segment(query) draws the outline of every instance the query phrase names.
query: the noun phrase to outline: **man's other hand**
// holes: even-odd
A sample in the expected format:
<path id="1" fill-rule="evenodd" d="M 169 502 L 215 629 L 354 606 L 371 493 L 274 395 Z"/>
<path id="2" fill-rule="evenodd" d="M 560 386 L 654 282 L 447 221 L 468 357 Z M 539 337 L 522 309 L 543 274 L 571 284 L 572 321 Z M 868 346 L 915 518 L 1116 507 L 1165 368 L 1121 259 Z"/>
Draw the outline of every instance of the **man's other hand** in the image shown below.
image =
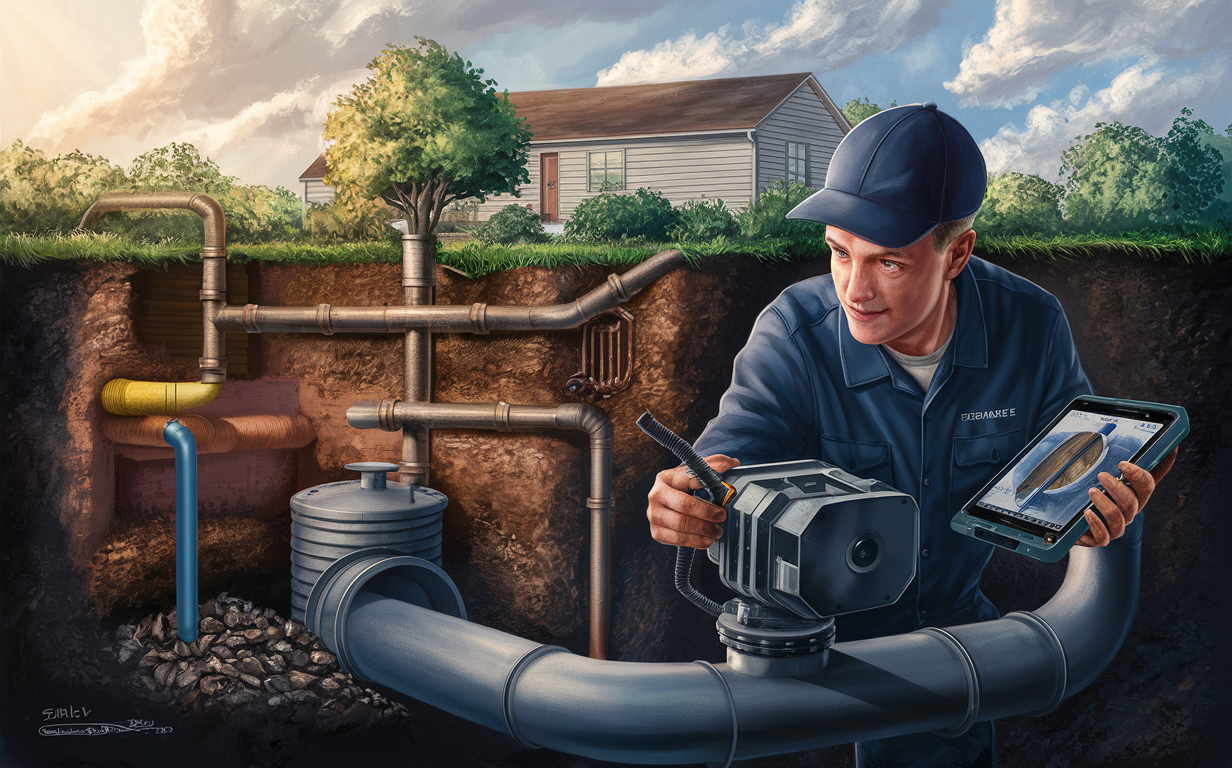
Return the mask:
<path id="1" fill-rule="evenodd" d="M 1118 480 L 1106 472 L 1099 473 L 1098 478 L 1106 493 L 1097 488 L 1089 489 L 1089 495 L 1093 503 L 1108 523 L 1107 528 L 1091 509 L 1084 513 L 1090 529 L 1075 542 L 1081 546 L 1105 546 L 1123 534 L 1126 528 L 1147 503 L 1157 484 L 1170 470 L 1177 455 L 1176 448 L 1150 472 L 1128 462 L 1121 462 L 1119 466 L 1124 478 L 1132 487 Z"/>
<path id="2" fill-rule="evenodd" d="M 655 483 L 648 495 L 647 515 L 653 539 L 665 544 L 706 549 L 721 536 L 726 514 L 724 509 L 694 496 L 688 491 L 703 488 L 701 481 L 691 474 L 685 465 L 658 472 Z M 704 457 L 708 465 L 720 474 L 738 465 L 739 460 L 720 454 Z"/>

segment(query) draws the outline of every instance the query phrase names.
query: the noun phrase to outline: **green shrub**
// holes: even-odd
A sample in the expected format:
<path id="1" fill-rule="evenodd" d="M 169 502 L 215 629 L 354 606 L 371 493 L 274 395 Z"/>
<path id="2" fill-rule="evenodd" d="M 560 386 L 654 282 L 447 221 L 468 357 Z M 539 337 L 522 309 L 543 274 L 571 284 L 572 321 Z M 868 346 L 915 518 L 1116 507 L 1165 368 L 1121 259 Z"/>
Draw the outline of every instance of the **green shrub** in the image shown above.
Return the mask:
<path id="1" fill-rule="evenodd" d="M 796 239 L 824 238 L 825 225 L 817 222 L 794 220 L 788 220 L 784 217 L 794 207 L 817 191 L 806 185 L 779 180 L 767 187 L 751 205 L 741 211 L 737 217 L 741 235 L 746 238 L 753 239 L 784 237 Z"/>
<path id="2" fill-rule="evenodd" d="M 335 191 L 335 198 L 326 204 L 310 203 L 305 214 L 305 227 L 314 241 L 369 241 L 386 239 L 393 230 L 387 223 L 396 218 L 397 213 L 381 201 L 366 199 L 352 188 L 340 188 Z"/>
<path id="3" fill-rule="evenodd" d="M 549 239 L 544 230 L 540 216 L 525 206 L 517 204 L 511 204 L 504 207 L 485 222 L 470 232 L 471 236 L 479 241 L 490 244 L 512 244 L 520 242 L 533 243 L 545 242 Z"/>
<path id="4" fill-rule="evenodd" d="M 580 202 L 564 225 L 567 239 L 578 241 L 595 241 L 618 240 L 641 237 L 649 241 L 662 242 L 667 240 L 669 228 L 676 224 L 679 214 L 659 192 L 640 188 L 631 194 L 604 193 Z"/>
<path id="5" fill-rule="evenodd" d="M 123 169 L 112 165 L 104 158 L 75 151 L 64 155 L 49 157 L 42 151 L 27 146 L 18 139 L 11 146 L 0 150 L 0 233 L 41 235 L 53 232 L 68 232 L 75 228 L 91 203 L 108 190 L 122 186 L 126 180 Z"/>
<path id="6" fill-rule="evenodd" d="M 984 202 L 972 228 L 981 236 L 1006 236 L 1020 234 L 1031 234 L 1049 236 L 1057 234 L 1062 229 L 1062 220 L 1059 202 L 1063 191 L 1061 186 L 1047 181 L 1037 176 L 1013 172 L 989 174 Z"/>
<path id="7" fill-rule="evenodd" d="M 677 223 L 667 232 L 674 242 L 694 242 L 709 241 L 719 237 L 727 238 L 737 236 L 739 229 L 735 216 L 729 211 L 721 199 L 701 199 L 684 202 L 678 209 L 679 217 Z"/>

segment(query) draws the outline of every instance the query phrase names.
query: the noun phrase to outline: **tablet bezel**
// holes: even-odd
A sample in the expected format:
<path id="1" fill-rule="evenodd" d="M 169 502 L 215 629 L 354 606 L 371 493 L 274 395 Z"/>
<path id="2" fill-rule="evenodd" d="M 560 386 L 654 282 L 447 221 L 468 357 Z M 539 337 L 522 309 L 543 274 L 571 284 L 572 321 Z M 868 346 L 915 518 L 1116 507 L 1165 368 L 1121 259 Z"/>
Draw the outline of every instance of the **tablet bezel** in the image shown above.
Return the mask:
<path id="1" fill-rule="evenodd" d="M 1178 418 L 1176 411 L 1151 407 L 1146 403 L 1112 402 L 1102 399 L 1077 398 L 1061 411 L 1019 454 L 992 476 L 986 484 L 963 507 L 961 512 L 974 519 L 1016 530 L 1039 538 L 1048 546 L 1066 538 L 1078 523 L 1085 523 L 1085 510 L 1091 509 L 1104 520 L 1092 501 L 1075 510 L 1066 524 L 1061 529 L 1053 529 L 979 506 L 979 502 L 1006 473 L 1012 471 L 1056 426 L 1068 414 L 1077 411 L 1149 421 L 1160 424 L 1160 428 L 1127 460 L 1133 464 L 1150 451 Z M 1101 487 L 1096 480 L 1091 487 Z M 1120 471 L 1113 475 L 1120 479 Z"/>

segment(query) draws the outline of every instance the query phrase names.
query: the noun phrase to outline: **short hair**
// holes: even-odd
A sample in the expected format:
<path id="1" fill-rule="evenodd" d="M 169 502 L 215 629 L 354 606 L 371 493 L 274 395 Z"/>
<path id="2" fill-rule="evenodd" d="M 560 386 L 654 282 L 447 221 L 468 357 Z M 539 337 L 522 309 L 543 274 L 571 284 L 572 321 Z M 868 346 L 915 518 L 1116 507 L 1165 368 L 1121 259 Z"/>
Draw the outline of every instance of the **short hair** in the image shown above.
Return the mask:
<path id="1" fill-rule="evenodd" d="M 932 240 L 934 249 L 939 253 L 944 253 L 951 243 L 967 230 L 971 229 L 979 210 L 961 219 L 940 223 L 932 232 Z"/>

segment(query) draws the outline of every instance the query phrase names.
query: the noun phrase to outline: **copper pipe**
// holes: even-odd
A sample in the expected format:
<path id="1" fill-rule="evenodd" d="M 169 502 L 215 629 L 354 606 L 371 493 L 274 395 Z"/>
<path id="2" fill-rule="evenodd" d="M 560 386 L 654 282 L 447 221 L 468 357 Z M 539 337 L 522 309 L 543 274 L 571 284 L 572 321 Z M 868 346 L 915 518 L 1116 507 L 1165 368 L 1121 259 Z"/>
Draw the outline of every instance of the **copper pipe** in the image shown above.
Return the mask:
<path id="1" fill-rule="evenodd" d="M 451 404 L 402 402 L 397 400 L 361 401 L 347 410 L 348 424 L 359 429 L 378 428 L 388 431 L 404 429 L 411 425 L 426 428 L 511 430 L 540 428 L 582 430 L 590 435 L 590 470 L 589 493 L 586 504 L 591 513 L 590 570 L 590 632 L 589 655 L 597 659 L 606 659 L 610 617 L 610 538 L 612 426 L 605 412 L 593 405 L 527 406 L 502 403 L 486 404 Z"/>
<path id="2" fill-rule="evenodd" d="M 262 307 L 254 304 L 226 307 L 216 317 L 215 323 L 221 331 L 337 333 L 401 333 L 412 331 L 485 334 L 491 331 L 561 330 L 578 327 L 593 317 L 624 303 L 658 278 L 680 266 L 684 261 L 683 253 L 674 249 L 661 252 L 622 275 L 610 274 L 605 283 L 573 302 L 540 307 L 493 307 L 485 304 L 390 307 L 335 307 L 324 303 L 315 307 Z"/>
<path id="3" fill-rule="evenodd" d="M 194 414 L 184 414 L 178 420 L 192 433 L 199 453 L 218 453 L 246 450 L 298 448 L 308 444 L 317 437 L 310 421 L 303 415 L 259 415 L 215 418 Z M 102 421 L 104 436 L 117 444 L 167 448 L 167 444 L 161 434 L 168 419 L 162 416 L 120 417 L 105 415 Z"/>
<path id="4" fill-rule="evenodd" d="M 200 216 L 204 223 L 205 246 L 202 251 L 203 267 L 202 289 L 199 294 L 203 309 L 202 320 L 203 337 L 202 352 L 199 362 L 202 384 L 217 384 L 226 380 L 225 338 L 216 322 L 216 317 L 226 306 L 227 299 L 225 271 L 226 247 L 224 212 L 218 202 L 208 195 L 189 191 L 136 193 L 108 193 L 96 200 L 84 214 L 77 228 L 84 230 L 94 225 L 105 212 L 145 209 L 187 209 Z"/>

